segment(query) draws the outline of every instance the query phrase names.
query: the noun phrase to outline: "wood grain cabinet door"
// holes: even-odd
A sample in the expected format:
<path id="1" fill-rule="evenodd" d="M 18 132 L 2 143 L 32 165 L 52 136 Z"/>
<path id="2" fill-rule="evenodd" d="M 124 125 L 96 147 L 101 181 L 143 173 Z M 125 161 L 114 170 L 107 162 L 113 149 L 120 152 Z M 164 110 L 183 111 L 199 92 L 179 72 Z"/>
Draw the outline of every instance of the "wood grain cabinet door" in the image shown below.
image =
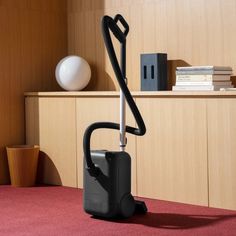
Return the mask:
<path id="1" fill-rule="evenodd" d="M 77 187 L 77 180 L 76 176 L 77 172 L 76 165 L 76 133 L 75 98 L 70 98 L 43 97 L 39 98 L 26 98 L 26 138 L 27 144 L 39 144 L 41 152 L 40 153 L 38 177 L 40 182 L 47 184 L 60 185 L 72 187 Z"/>
<path id="2" fill-rule="evenodd" d="M 206 103 L 204 99 L 195 99 L 161 98 L 157 99 L 143 98 L 137 98 L 136 100 L 144 118 L 147 128 L 147 132 L 145 136 L 137 139 L 137 191 L 138 195 L 147 197 L 208 206 L 207 168 L 207 142 L 206 109 Z"/>
<path id="3" fill-rule="evenodd" d="M 208 142 L 209 164 L 209 206 L 213 207 L 217 207 L 229 209 L 236 210 L 236 104 L 235 99 L 230 99 L 208 99 L 207 106 L 208 104 Z"/>

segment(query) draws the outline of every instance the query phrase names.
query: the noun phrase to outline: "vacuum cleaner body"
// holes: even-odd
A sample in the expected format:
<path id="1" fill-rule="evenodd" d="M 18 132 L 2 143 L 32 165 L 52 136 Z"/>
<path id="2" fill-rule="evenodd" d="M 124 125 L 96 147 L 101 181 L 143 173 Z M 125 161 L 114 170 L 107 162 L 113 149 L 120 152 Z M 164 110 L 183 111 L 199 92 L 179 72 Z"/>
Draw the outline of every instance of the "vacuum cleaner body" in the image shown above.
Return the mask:
<path id="1" fill-rule="evenodd" d="M 95 165 L 99 167 L 100 171 L 99 176 L 91 176 L 85 165 L 84 178 L 84 186 L 87 186 L 84 190 L 84 208 L 86 212 L 92 215 L 108 218 L 111 218 L 119 216 L 122 217 L 128 217 L 132 216 L 135 210 L 135 203 L 134 199 L 131 194 L 131 159 L 128 153 L 121 151 L 117 152 L 109 151 L 91 151 L 91 158 Z"/>

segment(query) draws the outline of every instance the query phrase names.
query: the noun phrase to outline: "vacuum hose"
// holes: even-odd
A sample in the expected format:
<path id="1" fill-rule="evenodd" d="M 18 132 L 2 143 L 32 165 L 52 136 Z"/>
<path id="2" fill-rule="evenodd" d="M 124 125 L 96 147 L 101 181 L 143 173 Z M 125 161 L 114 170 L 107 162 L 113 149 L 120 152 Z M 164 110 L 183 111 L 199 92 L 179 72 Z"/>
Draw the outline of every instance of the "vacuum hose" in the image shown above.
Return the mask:
<path id="1" fill-rule="evenodd" d="M 125 60 L 126 38 L 129 31 L 129 27 L 127 23 L 122 16 L 118 14 L 114 19 L 108 16 L 104 16 L 102 20 L 102 32 L 106 48 L 114 71 L 118 82 L 121 89 L 125 96 L 127 102 L 129 106 L 136 121 L 138 128 L 133 127 L 129 126 L 126 126 L 126 132 L 139 136 L 145 135 L 146 129 L 145 124 L 128 88 L 126 84 L 126 75 L 122 73 L 116 55 L 110 33 L 110 29 L 114 35 L 119 41 L 121 43 L 122 51 L 121 59 L 123 64 Z M 120 124 L 111 122 L 97 122 L 88 126 L 84 134 L 83 142 L 83 146 L 84 154 L 87 164 L 87 168 L 89 172 L 92 176 L 97 176 L 100 171 L 99 167 L 95 166 L 91 158 L 90 142 L 91 136 L 93 131 L 97 129 L 103 128 L 119 130 L 120 128 Z M 122 32 L 118 25 L 118 20 L 122 24 L 125 30 L 126 31 Z"/>

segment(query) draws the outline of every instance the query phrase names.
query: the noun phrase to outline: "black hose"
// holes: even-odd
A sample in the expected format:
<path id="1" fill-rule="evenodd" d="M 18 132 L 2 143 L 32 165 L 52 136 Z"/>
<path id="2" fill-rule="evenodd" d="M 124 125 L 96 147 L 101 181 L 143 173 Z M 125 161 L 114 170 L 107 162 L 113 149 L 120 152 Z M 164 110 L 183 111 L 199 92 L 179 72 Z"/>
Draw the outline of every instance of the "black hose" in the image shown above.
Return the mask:
<path id="1" fill-rule="evenodd" d="M 129 133 L 140 136 L 144 135 L 146 131 L 145 125 L 141 115 L 137 107 L 127 86 L 125 80 L 125 75 L 123 75 L 119 65 L 111 38 L 110 33 L 110 29 L 114 35 L 120 42 L 124 50 L 126 46 L 126 37 L 129 30 L 129 26 L 121 15 L 117 15 L 114 19 L 108 16 L 104 16 L 102 20 L 102 32 L 106 48 L 114 71 L 120 87 L 125 96 L 127 102 L 129 106 L 136 121 L 138 128 L 126 126 L 126 132 Z M 102 128 L 113 129 L 119 130 L 121 125 L 116 123 L 110 122 L 97 122 L 88 126 L 84 134 L 83 143 L 83 148 L 88 170 L 92 176 L 97 176 L 99 173 L 99 167 L 96 167 L 92 161 L 91 157 L 90 148 L 90 141 L 92 133 L 94 130 Z M 125 32 L 122 32 L 117 24 L 119 20 L 125 28 Z M 125 60 L 125 55 L 122 55 L 122 61 Z"/>

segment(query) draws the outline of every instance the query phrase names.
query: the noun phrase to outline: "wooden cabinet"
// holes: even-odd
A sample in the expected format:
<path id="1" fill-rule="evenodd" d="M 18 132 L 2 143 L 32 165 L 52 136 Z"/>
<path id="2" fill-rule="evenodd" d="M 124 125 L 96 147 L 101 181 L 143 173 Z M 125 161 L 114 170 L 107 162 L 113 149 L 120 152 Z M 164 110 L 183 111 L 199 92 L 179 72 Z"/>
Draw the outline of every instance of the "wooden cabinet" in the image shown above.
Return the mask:
<path id="1" fill-rule="evenodd" d="M 128 143 L 127 150 L 132 158 L 132 191 L 134 195 L 200 205 L 232 209 L 236 209 L 236 150 L 234 146 L 236 142 L 236 92 L 221 91 L 217 92 L 134 92 L 133 95 L 146 123 L 147 129 L 146 135 L 142 137 L 128 135 Z M 26 93 L 26 136 L 28 144 L 40 144 L 41 150 L 45 153 L 43 157 L 42 174 L 45 183 L 76 187 L 83 187 L 82 171 L 83 165 L 83 155 L 82 144 L 84 132 L 88 125 L 97 121 L 110 121 L 119 122 L 119 101 L 117 92 L 46 92 L 42 93 Z M 92 149 L 101 149 L 118 150 L 119 131 L 99 130 L 94 132 L 91 142 Z M 134 125 L 136 124 L 127 106 L 127 124 Z"/>

